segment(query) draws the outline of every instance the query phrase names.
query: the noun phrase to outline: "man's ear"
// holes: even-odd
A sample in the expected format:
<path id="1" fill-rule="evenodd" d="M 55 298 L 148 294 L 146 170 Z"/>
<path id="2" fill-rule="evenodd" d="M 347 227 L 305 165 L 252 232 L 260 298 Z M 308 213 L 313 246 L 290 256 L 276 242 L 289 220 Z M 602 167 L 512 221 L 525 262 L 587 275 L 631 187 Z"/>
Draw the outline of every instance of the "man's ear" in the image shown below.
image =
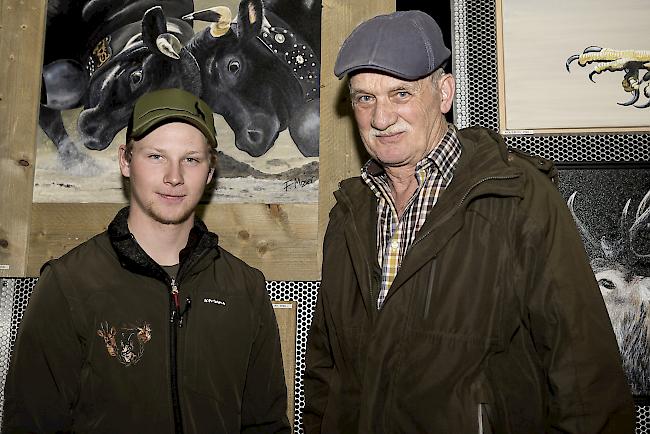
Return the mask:
<path id="1" fill-rule="evenodd" d="M 125 177 L 130 178 L 130 159 L 127 155 L 126 144 L 121 144 L 118 149 L 118 160 L 120 168 L 121 174 Z"/>
<path id="2" fill-rule="evenodd" d="M 212 180 L 215 170 L 215 168 L 210 168 L 207 179 L 206 184 L 206 185 L 209 184 Z"/>
<path id="3" fill-rule="evenodd" d="M 448 113 L 451 109 L 455 93 L 455 80 L 453 74 L 444 74 L 440 79 L 438 84 L 441 98 L 440 107 L 441 112 L 444 114 Z"/>

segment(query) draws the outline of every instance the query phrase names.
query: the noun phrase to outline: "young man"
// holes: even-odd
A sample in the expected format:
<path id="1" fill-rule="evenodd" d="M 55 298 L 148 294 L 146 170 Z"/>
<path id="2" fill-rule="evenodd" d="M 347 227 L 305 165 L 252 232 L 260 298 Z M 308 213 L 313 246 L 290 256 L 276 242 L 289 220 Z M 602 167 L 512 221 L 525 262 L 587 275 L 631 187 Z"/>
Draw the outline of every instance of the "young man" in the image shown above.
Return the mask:
<path id="1" fill-rule="evenodd" d="M 342 45 L 334 70 L 339 79 L 347 74 L 354 114 L 363 143 L 372 158 L 362 169 L 362 176 L 341 182 L 324 241 L 322 283 L 307 346 L 304 420 L 306 433 L 601 433 L 634 433 L 634 410 L 607 312 L 569 211 L 550 178 L 555 173 L 551 162 L 508 151 L 500 135 L 480 127 L 459 131 L 445 120 L 455 93 L 455 79 L 441 68 L 450 55 L 436 22 L 423 12 L 410 11 L 375 17 L 359 25 Z"/>
<path id="2" fill-rule="evenodd" d="M 130 184 L 130 206 L 121 210 L 106 230 L 57 260 L 46 263 L 22 321 L 6 384 L 3 432 L 184 433 L 263 433 L 290 432 L 286 411 L 286 394 L 277 324 L 266 290 L 264 276 L 218 246 L 216 237 L 195 214 L 195 209 L 214 172 L 216 140 L 212 112 L 204 101 L 180 89 L 166 89 L 145 94 L 136 102 L 127 132 L 127 144 L 119 147 L 119 168 Z"/>

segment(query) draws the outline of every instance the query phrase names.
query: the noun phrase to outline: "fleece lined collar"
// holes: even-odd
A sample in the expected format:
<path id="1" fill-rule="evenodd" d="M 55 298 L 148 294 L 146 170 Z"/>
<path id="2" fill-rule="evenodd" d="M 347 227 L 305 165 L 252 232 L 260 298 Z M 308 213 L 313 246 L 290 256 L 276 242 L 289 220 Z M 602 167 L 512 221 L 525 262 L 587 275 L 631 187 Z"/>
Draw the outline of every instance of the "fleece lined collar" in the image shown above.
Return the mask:
<path id="1" fill-rule="evenodd" d="M 118 256 L 122 267 L 136 273 L 152 277 L 167 282 L 169 277 L 162 267 L 153 260 L 140 246 L 133 235 L 129 230 L 127 222 L 130 207 L 125 207 L 119 211 L 108 227 L 107 232 L 112 246 Z M 206 226 L 197 216 L 188 238 L 187 246 L 180 251 L 180 265 L 178 274 L 179 280 L 196 264 L 203 258 L 214 252 L 214 258 L 218 257 L 218 236 L 208 230 Z"/>

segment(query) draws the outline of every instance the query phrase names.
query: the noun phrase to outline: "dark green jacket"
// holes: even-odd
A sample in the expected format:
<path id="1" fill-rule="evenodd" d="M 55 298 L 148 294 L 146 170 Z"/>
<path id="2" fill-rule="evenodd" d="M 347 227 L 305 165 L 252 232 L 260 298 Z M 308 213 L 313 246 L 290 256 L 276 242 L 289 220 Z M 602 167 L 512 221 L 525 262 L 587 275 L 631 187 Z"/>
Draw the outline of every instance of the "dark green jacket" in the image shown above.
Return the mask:
<path id="1" fill-rule="evenodd" d="M 554 170 L 550 162 L 508 152 L 500 136 L 482 128 L 461 130 L 462 155 L 450 186 L 442 195 L 407 252 L 380 312 L 375 308 L 381 273 L 376 258 L 376 198 L 359 177 L 341 182 L 325 238 L 322 282 L 307 347 L 305 381 L 306 405 L 304 417 L 306 433 L 454 433 L 524 434 L 558 432 L 591 434 L 602 432 L 621 434 L 634 433 L 634 409 L 606 309 L 574 223 L 564 201 L 547 175 Z"/>
<path id="2" fill-rule="evenodd" d="M 52 433 L 59 430 L 83 433 L 263 433 L 290 432 L 286 411 L 287 399 L 277 324 L 267 292 L 263 275 L 219 247 L 215 236 L 197 219 L 189 237 L 188 245 L 181 253 L 181 265 L 178 273 L 179 309 L 170 294 L 171 279 L 139 246 L 127 229 L 127 208 L 119 213 L 106 231 L 45 266 L 22 320 L 5 388 L 4 433 L 27 432 Z"/>

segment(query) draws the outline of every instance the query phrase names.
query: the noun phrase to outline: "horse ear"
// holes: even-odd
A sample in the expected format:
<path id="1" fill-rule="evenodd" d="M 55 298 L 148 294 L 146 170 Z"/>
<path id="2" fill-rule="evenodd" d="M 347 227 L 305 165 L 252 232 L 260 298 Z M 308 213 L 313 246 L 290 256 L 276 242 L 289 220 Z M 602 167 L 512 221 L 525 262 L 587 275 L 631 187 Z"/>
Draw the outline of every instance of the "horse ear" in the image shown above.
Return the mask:
<path id="1" fill-rule="evenodd" d="M 237 20 L 239 35 L 241 39 L 255 37 L 260 33 L 262 27 L 262 23 L 264 19 L 264 10 L 262 0 L 243 0 L 240 2 Z"/>

